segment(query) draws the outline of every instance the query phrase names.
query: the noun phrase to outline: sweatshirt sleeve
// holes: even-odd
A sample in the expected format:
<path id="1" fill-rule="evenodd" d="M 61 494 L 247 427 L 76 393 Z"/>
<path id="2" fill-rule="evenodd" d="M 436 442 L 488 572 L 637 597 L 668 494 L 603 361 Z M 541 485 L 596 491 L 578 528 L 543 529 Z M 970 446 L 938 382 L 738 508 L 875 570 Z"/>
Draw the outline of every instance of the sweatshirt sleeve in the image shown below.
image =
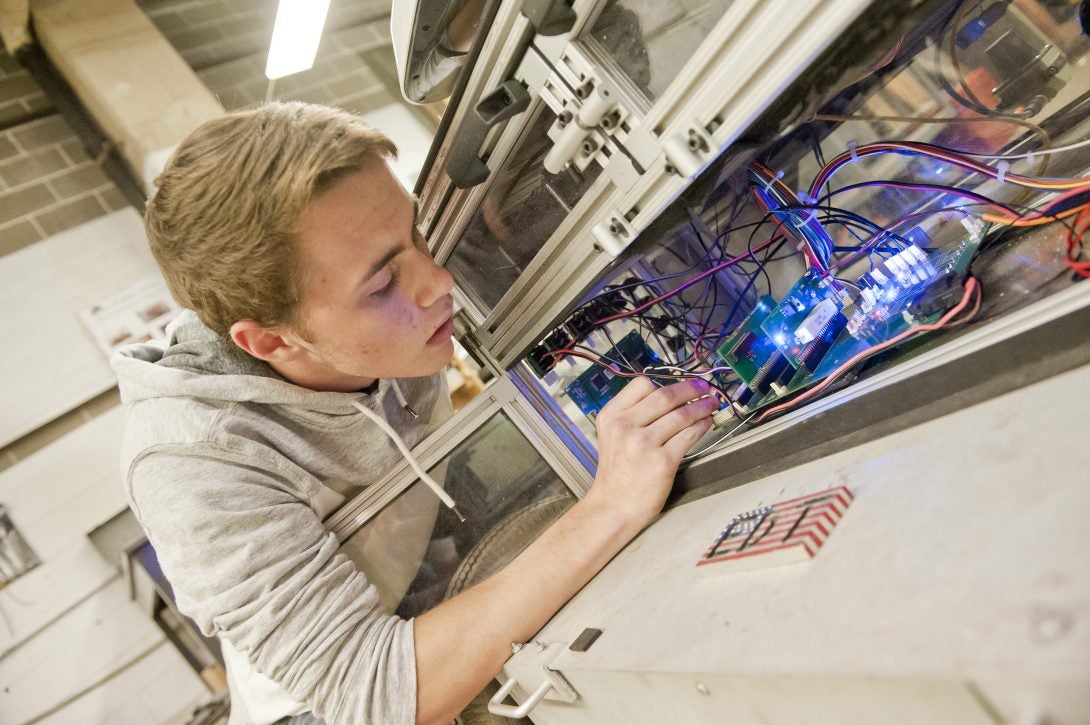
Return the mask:
<path id="1" fill-rule="evenodd" d="M 338 553 L 338 539 L 326 530 L 286 475 L 232 450 L 211 450 L 205 443 L 198 449 L 157 450 L 136 461 L 129 471 L 129 498 L 152 543 L 181 611 L 192 617 L 206 635 L 224 637 L 259 670 L 332 725 L 367 723 L 413 723 L 415 719 L 416 680 L 412 622 L 391 615 L 381 607 L 377 590 L 344 554 Z"/>

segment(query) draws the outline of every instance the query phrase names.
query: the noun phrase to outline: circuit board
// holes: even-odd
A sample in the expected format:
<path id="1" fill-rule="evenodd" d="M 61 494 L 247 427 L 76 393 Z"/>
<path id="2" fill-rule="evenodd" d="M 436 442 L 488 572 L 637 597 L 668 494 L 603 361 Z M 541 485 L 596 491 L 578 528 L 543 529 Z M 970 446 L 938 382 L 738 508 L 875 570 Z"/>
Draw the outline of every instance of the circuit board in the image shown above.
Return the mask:
<path id="1" fill-rule="evenodd" d="M 566 386 L 565 390 L 571 399 L 584 414 L 593 419 L 604 406 L 632 380 L 629 378 L 616 375 L 606 367 L 593 366 L 580 374 L 577 378 Z M 638 332 L 631 331 L 603 355 L 603 359 L 619 362 L 625 369 L 642 370 L 646 367 L 658 364 L 661 360 L 648 346 Z"/>
<path id="2" fill-rule="evenodd" d="M 964 277 L 983 236 L 980 230 L 970 229 L 971 235 L 948 249 L 924 250 L 912 244 L 872 267 L 857 280 L 858 295 L 854 300 L 828 278 L 808 270 L 779 303 L 767 295 L 759 299 L 751 313 L 716 351 L 724 363 L 730 366 L 747 387 L 738 400 L 745 412 L 756 410 L 822 380 L 859 353 L 885 341 L 918 324 L 932 322 L 960 296 Z"/>
<path id="3" fill-rule="evenodd" d="M 847 323 L 840 311 L 849 297 L 828 276 L 807 271 L 761 323 L 761 330 L 772 342 L 793 368 L 812 367 L 814 360 L 820 356 L 818 348 L 823 346 L 827 347 Z"/>

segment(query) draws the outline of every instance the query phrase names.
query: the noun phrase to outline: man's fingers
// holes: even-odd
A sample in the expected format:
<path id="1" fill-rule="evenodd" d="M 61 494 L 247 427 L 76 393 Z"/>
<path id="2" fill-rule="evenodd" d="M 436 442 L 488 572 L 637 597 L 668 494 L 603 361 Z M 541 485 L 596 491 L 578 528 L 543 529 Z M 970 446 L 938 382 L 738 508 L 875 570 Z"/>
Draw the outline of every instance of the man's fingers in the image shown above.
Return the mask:
<path id="1" fill-rule="evenodd" d="M 675 434 L 664 444 L 663 448 L 679 458 L 685 455 L 707 432 L 711 428 L 712 422 L 711 416 L 706 414 Z"/>
<path id="2" fill-rule="evenodd" d="M 703 418 L 709 418 L 718 406 L 717 400 L 709 396 L 701 399 L 679 405 L 651 423 L 647 427 L 654 440 L 664 444 L 675 436 Z"/>
<path id="3" fill-rule="evenodd" d="M 649 426 L 655 423 L 672 411 L 692 400 L 706 394 L 710 387 L 706 380 L 694 378 L 665 386 L 646 396 L 636 404 L 632 406 L 633 421 L 638 425 Z"/>
<path id="4" fill-rule="evenodd" d="M 613 410 L 617 410 L 630 407 L 642 401 L 649 395 L 656 391 L 656 386 L 647 378 L 642 376 L 633 379 L 606 405 Z"/>

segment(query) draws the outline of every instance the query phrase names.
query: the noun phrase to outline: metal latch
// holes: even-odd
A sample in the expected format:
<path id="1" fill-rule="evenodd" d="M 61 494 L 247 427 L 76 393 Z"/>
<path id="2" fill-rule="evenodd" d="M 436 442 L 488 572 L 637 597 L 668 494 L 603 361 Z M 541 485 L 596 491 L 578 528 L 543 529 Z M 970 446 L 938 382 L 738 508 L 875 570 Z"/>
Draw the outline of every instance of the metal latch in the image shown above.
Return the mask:
<path id="1" fill-rule="evenodd" d="M 522 704 L 517 706 L 504 704 L 503 700 L 509 695 L 517 683 L 517 678 L 509 677 L 488 703 L 488 711 L 494 715 L 516 719 L 525 717 L 545 698 L 573 704 L 580 697 L 559 671 L 551 669 L 550 665 L 554 659 L 565 651 L 564 643 L 538 644 L 543 647 L 545 651 L 551 649 L 555 651 L 546 655 L 548 659 L 541 667 L 544 679 Z"/>

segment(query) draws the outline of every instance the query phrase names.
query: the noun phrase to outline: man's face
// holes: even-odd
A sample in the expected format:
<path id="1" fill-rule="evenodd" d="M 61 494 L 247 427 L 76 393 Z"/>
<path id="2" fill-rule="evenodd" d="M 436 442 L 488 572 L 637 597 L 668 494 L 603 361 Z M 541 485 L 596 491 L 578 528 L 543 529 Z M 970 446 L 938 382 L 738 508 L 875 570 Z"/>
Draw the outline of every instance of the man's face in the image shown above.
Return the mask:
<path id="1" fill-rule="evenodd" d="M 415 203 L 381 160 L 375 160 L 361 171 L 344 178 L 313 200 L 302 215 L 298 228 L 298 252 L 305 279 L 299 311 L 312 352 L 308 386 L 327 390 L 358 390 L 377 378 L 425 376 L 437 372 L 453 357 L 451 275 L 432 261 L 424 240 L 415 227 Z"/>

